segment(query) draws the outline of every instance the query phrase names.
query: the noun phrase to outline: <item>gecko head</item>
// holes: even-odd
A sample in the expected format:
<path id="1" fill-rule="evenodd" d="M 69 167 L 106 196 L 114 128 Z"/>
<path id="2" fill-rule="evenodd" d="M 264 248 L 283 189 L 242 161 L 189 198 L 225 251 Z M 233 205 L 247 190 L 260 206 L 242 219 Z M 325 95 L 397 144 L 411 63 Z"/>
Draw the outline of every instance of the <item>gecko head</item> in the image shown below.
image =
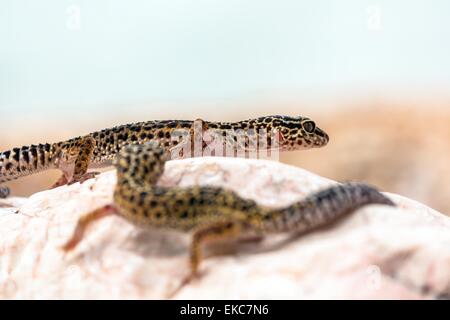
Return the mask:
<path id="1" fill-rule="evenodd" d="M 295 117 L 287 116 L 271 116 L 266 118 L 265 123 L 270 124 L 273 132 L 277 138 L 280 150 L 285 151 L 289 151 L 306 149 L 323 147 L 329 142 L 329 136 L 321 129 L 310 118 L 299 116 Z"/>

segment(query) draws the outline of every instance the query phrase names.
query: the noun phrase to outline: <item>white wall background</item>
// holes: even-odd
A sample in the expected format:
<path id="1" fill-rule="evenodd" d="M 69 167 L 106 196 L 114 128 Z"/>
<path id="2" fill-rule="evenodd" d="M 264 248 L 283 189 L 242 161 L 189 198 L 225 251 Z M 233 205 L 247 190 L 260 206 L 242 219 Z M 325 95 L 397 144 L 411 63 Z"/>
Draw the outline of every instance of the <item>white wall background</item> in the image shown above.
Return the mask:
<path id="1" fill-rule="evenodd" d="M 110 106 L 154 102 L 175 103 L 217 102 L 244 97 L 272 96 L 282 93 L 301 97 L 330 95 L 344 90 L 363 92 L 367 90 L 450 90 L 450 1 L 446 0 L 320 0 L 316 1 L 278 0 L 143 0 L 136 1 L 112 0 L 41 0 L 0 0 L 0 116 L 35 112 L 49 113 L 53 110 L 74 107 L 81 112 L 100 110 Z"/>

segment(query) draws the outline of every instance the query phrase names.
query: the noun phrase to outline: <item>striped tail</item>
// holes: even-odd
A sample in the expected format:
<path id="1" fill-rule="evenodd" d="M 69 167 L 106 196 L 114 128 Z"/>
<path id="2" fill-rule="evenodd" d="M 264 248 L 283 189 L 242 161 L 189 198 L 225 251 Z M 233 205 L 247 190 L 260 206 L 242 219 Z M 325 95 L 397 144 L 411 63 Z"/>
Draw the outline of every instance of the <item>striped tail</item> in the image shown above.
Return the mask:
<path id="1" fill-rule="evenodd" d="M 348 183 L 340 185 L 333 186 L 313 194 L 305 199 L 285 208 L 269 210 L 265 216 L 261 227 L 265 230 L 269 232 L 302 231 L 306 231 L 329 224 L 365 205 L 372 204 L 379 204 L 391 206 L 396 206 L 391 200 L 382 194 L 376 189 L 368 185 L 360 183 Z"/>
<path id="2" fill-rule="evenodd" d="M 24 146 L 20 148 L 15 148 L 0 153 L 0 183 L 2 183 L 16 179 L 20 177 L 25 176 L 47 169 L 54 168 L 53 158 L 56 151 L 57 150 L 55 145 L 45 144 L 40 144 L 38 145 Z M 0 197 L 5 194 L 4 187 L 0 187 Z"/>

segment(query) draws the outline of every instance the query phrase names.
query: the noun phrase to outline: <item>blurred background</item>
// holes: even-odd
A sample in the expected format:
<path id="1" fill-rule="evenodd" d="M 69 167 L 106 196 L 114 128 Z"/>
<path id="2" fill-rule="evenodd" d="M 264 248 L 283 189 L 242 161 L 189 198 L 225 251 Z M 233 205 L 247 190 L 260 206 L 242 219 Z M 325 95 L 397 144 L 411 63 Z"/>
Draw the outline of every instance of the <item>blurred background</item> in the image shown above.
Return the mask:
<path id="1" fill-rule="evenodd" d="M 283 154 L 280 161 L 298 166 L 332 179 L 368 181 L 384 190 L 411 197 L 445 213 L 450 213 L 450 18 L 450 2 L 446 0 L 377 0 L 324 0 L 308 1 L 286 0 L 163 0 L 137 0 L 132 2 L 115 0 L 45 0 L 41 1 L 1 0 L 0 16 L 0 150 L 34 143 L 58 141 L 114 125 L 153 119 L 174 119 L 237 120 L 269 114 L 304 115 L 312 117 L 331 137 L 329 145 L 322 149 Z M 47 188 L 59 174 L 50 171 L 9 184 L 16 195 L 26 195 Z"/>

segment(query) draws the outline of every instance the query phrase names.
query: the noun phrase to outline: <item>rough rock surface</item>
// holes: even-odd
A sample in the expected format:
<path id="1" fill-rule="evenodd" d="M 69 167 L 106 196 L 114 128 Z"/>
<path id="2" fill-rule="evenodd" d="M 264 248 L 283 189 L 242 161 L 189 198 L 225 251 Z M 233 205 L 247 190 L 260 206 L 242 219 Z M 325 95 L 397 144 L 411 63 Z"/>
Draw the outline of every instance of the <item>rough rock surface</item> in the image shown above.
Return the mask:
<path id="1" fill-rule="evenodd" d="M 11 198 L 0 202 L 0 298 L 176 298 L 235 299 L 394 298 L 413 299 L 450 297 L 450 218 L 419 203 L 394 194 L 387 195 L 398 204 L 398 208 L 373 205 L 362 208 L 338 224 L 302 236 L 283 235 L 267 237 L 264 241 L 222 245 L 213 247 L 214 254 L 201 263 L 202 277 L 185 285 L 180 285 L 188 273 L 188 255 L 189 235 L 161 230 L 140 229 L 117 216 L 109 216 L 90 226 L 84 239 L 74 251 L 65 255 L 59 247 L 70 237 L 79 217 L 93 209 L 111 202 L 115 176 L 112 171 L 82 183 L 37 193 L 27 198 Z M 175 185 L 209 184 L 225 186 L 269 206 L 285 206 L 334 182 L 297 168 L 270 161 L 215 158 L 199 158 L 168 162 L 160 184 L 168 186 Z"/>

